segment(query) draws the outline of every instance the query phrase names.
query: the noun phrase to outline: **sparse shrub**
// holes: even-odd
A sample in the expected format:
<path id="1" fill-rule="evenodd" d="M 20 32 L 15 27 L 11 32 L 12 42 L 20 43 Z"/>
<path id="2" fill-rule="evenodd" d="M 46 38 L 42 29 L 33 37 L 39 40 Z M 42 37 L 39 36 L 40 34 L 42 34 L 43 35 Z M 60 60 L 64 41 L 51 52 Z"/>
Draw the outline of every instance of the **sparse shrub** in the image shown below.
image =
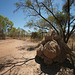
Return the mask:
<path id="1" fill-rule="evenodd" d="M 32 32 L 31 34 L 31 38 L 34 39 L 38 38 L 39 39 L 43 37 L 37 32 Z"/>

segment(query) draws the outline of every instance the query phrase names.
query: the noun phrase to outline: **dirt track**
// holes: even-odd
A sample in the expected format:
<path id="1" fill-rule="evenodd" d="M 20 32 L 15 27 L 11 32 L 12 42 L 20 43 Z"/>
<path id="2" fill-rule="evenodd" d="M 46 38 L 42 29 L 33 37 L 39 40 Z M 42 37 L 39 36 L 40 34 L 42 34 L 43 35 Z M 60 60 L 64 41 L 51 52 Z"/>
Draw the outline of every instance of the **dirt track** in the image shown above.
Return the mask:
<path id="1" fill-rule="evenodd" d="M 28 41 L 17 40 L 14 39 L 10 40 L 0 40 L 0 64 L 5 63 L 3 64 L 11 62 L 16 62 L 23 61 L 31 59 L 35 59 L 36 53 L 36 51 L 35 50 L 31 51 L 27 51 L 27 47 L 28 49 L 29 47 L 37 45 L 37 43 L 33 43 Z M 33 60 L 29 62 L 25 65 L 20 67 L 15 67 L 17 68 L 13 70 L 11 75 L 17 75 L 15 74 L 20 75 L 33 75 L 35 74 L 32 74 L 36 72 L 32 72 L 35 68 L 37 65 L 36 64 L 34 60 Z M 2 73 L 6 71 L 8 69 L 6 68 L 5 70 L 1 70 L 0 74 L 1 73 Z M 10 73 L 8 72 L 4 75 L 8 75 Z M 34 68 L 32 68 L 33 66 Z M 19 73 L 18 71 L 19 69 Z M 29 63 L 31 64 L 28 64 Z"/>
<path id="2" fill-rule="evenodd" d="M 64 67 L 64 65 L 62 68 L 63 63 L 62 65 L 52 65 L 48 66 L 43 63 L 42 60 L 38 59 L 36 56 L 36 50 L 32 50 L 32 49 L 30 51 L 26 49 L 31 48 L 32 48 L 37 45 L 39 43 L 34 43 L 29 41 L 25 41 L 12 39 L 13 40 L 0 40 L 0 75 L 2 74 L 3 75 L 66 75 L 63 73 L 65 73 L 65 70 L 66 70 L 66 72 L 69 71 L 71 72 L 68 72 L 70 74 L 66 74 L 69 75 L 73 75 L 73 69 L 69 68 L 71 67 L 71 64 L 66 63 L 67 65 Z M 15 63 L 15 65 L 13 64 L 8 64 L 11 63 Z M 4 67 L 7 66 L 9 67 Z M 59 72 L 60 74 L 57 73 Z M 65 67 L 67 68 L 65 69 Z"/>
<path id="3" fill-rule="evenodd" d="M 29 46 L 33 46 L 37 44 L 38 43 L 34 43 L 27 41 L 17 40 L 14 39 L 10 40 L 0 40 L 0 57 L 3 57 L 9 55 L 14 55 L 14 56 L 18 54 L 18 52 L 22 52 L 20 50 L 24 49 L 24 50 Z M 20 57 L 20 56 L 19 55 L 19 57 Z"/>

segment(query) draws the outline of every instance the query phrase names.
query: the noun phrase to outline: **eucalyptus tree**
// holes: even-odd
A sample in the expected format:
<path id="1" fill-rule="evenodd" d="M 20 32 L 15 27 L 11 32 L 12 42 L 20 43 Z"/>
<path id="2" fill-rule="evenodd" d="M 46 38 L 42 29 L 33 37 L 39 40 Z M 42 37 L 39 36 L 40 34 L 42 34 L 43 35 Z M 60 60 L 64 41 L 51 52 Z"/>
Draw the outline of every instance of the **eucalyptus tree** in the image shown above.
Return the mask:
<path id="1" fill-rule="evenodd" d="M 54 0 L 20 0 L 20 2 L 16 3 L 16 5 L 17 9 L 15 10 L 17 10 L 21 8 L 23 9 L 24 12 L 25 10 L 26 15 L 29 14 L 27 15 L 34 16 L 39 16 L 47 22 L 50 27 L 54 29 L 57 33 L 59 35 L 60 35 L 60 31 L 61 29 L 62 33 L 61 33 L 63 37 L 62 37 L 65 43 L 67 43 L 72 33 L 74 33 L 75 29 L 75 25 L 74 23 L 71 27 L 72 22 L 73 24 L 74 18 L 71 22 L 70 17 L 70 8 L 75 2 L 75 0 L 65 0 L 65 2 L 64 6 L 67 2 L 67 9 L 66 7 L 67 12 L 66 15 L 68 16 L 66 16 L 68 19 L 68 23 L 65 25 L 67 25 L 67 29 L 66 32 L 64 32 L 63 27 L 63 23 L 61 23 L 61 22 L 58 18 L 58 16 L 56 16 L 53 10 L 53 6 L 52 1 Z M 60 27 L 60 30 L 59 31 L 58 28 L 57 29 L 55 25 L 53 25 L 53 23 L 45 17 L 45 13 L 46 14 L 48 13 L 49 14 L 50 12 L 50 15 L 54 17 L 59 24 Z M 47 14 L 46 17 L 47 16 L 48 16 Z M 64 36 L 65 34 L 65 38 Z"/>
<path id="2" fill-rule="evenodd" d="M 8 19 L 8 18 L 1 15 L 0 16 L 0 37 L 5 38 L 5 34 L 9 34 L 8 33 L 13 26 L 13 22 Z"/>
<path id="3" fill-rule="evenodd" d="M 25 32 L 26 32 L 23 28 L 21 31 L 21 35 L 20 33 L 21 37 L 25 37 Z"/>

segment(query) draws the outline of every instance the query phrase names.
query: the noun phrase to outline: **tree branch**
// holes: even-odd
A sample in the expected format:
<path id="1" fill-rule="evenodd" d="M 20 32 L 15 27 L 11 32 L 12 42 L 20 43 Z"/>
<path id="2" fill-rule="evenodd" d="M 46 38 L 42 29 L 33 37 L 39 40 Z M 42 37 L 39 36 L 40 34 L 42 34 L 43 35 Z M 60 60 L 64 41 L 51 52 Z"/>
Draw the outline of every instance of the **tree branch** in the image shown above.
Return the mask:
<path id="1" fill-rule="evenodd" d="M 47 27 L 42 27 L 38 25 L 34 25 L 34 26 L 38 26 L 37 27 L 49 30 Z"/>
<path id="2" fill-rule="evenodd" d="M 46 19 L 40 14 L 39 15 L 46 21 L 54 28 L 57 33 L 58 34 L 59 34 L 58 30 L 53 26 L 51 22 Z"/>
<path id="3" fill-rule="evenodd" d="M 69 35 L 70 27 L 70 0 L 67 0 L 68 4 L 68 32 L 67 32 Z"/>
<path id="4" fill-rule="evenodd" d="M 39 8 L 39 13 L 41 14 L 40 10 L 40 6 L 39 5 L 38 0 L 36 0 L 37 5 Z"/>
<path id="5" fill-rule="evenodd" d="M 42 16 L 40 12 L 40 7 L 38 3 L 39 11 L 39 12 L 35 9 L 33 5 L 29 6 L 27 6 L 29 8 L 33 10 L 42 18 L 51 25 L 53 29 L 56 29 L 54 30 L 58 33 L 56 34 L 59 34 L 58 30 L 54 27 L 56 26 L 52 26 L 54 25 L 44 17 Z M 24 7 L 25 7 L 25 5 L 20 5 Z M 36 0 L 36 1 L 37 1 L 38 0 Z"/>
<path id="6" fill-rule="evenodd" d="M 58 34 L 59 34 L 58 30 L 52 25 L 52 23 L 42 16 L 41 13 L 40 13 L 35 9 L 33 5 L 31 6 L 34 8 L 28 7 L 29 8 L 33 10 L 42 18 L 46 21 L 54 28 L 57 33 Z"/>
<path id="7" fill-rule="evenodd" d="M 73 21 L 69 24 L 72 24 L 75 20 L 74 18 Z"/>
<path id="8" fill-rule="evenodd" d="M 50 12 L 59 23 L 59 24 L 62 30 L 62 26 L 60 22 L 56 16 L 55 16 L 51 10 L 47 8 L 47 6 L 43 3 L 41 2 L 46 9 Z"/>
<path id="9" fill-rule="evenodd" d="M 30 16 L 38 16 L 38 14 L 34 14 L 36 15 L 27 15 Z"/>
<path id="10" fill-rule="evenodd" d="M 75 25 L 74 25 L 70 33 L 69 32 L 70 36 L 75 28 Z"/>
<path id="11" fill-rule="evenodd" d="M 65 35 L 67 36 L 66 44 L 67 43 L 69 38 L 71 35 L 71 34 L 75 33 L 73 31 L 75 28 L 75 24 L 69 34 Z"/>

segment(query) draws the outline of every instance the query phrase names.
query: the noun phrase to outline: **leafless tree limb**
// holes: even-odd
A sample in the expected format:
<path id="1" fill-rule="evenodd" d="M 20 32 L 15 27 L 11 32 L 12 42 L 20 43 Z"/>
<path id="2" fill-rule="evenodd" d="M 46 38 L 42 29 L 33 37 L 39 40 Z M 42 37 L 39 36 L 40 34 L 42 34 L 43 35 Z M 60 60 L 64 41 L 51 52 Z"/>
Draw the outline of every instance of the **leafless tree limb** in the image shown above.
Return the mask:
<path id="1" fill-rule="evenodd" d="M 72 20 L 70 24 L 72 24 L 75 20 L 74 18 L 73 21 Z"/>

